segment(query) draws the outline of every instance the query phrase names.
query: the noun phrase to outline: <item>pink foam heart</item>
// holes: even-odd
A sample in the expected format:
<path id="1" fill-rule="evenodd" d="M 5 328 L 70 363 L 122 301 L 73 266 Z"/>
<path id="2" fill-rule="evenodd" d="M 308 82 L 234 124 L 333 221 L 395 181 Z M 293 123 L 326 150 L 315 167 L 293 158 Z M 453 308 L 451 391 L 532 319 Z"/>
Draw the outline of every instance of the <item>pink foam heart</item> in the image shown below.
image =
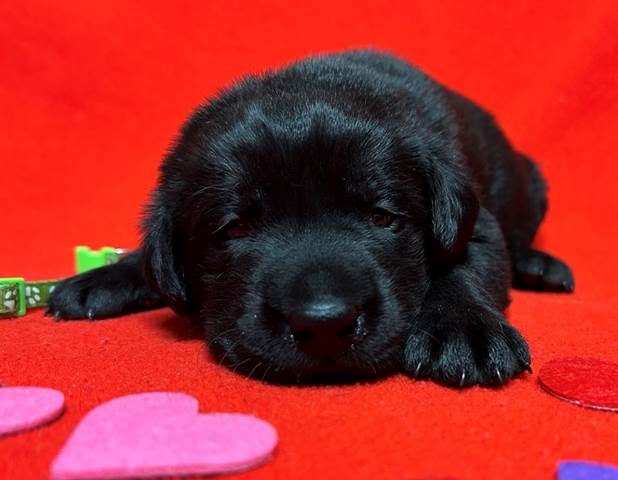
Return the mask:
<path id="1" fill-rule="evenodd" d="M 60 416 L 64 408 L 64 397 L 62 393 L 53 389 L 41 387 L 2 387 L 0 391 L 0 435 L 10 434 L 44 425 Z"/>
<path id="2" fill-rule="evenodd" d="M 185 394 L 157 392 L 131 395 L 114 399 L 101 405 L 88 413 L 77 427 L 51 466 L 51 475 L 53 480 L 88 479 L 104 479 L 169 475 L 199 475 L 246 470 L 264 462 L 272 455 L 278 440 L 276 430 L 268 423 L 251 415 L 228 413 L 198 414 L 198 400 Z"/>

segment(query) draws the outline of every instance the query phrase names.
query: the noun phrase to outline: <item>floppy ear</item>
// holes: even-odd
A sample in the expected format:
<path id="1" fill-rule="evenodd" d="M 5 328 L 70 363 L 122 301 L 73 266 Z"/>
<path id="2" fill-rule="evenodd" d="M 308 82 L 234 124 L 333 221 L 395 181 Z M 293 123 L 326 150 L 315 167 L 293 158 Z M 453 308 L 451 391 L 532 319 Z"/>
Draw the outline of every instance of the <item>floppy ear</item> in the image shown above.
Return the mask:
<path id="1" fill-rule="evenodd" d="M 182 257 L 183 253 L 179 247 L 172 216 L 161 200 L 161 192 L 156 192 L 153 201 L 146 209 L 146 214 L 142 223 L 143 236 L 142 243 L 142 252 L 146 279 L 150 287 L 160 295 L 167 305 L 177 312 L 183 314 L 186 310 L 186 291 L 182 266 Z"/>
<path id="2" fill-rule="evenodd" d="M 426 183 L 430 200 L 431 230 L 435 245 L 435 259 L 440 264 L 450 264 L 457 260 L 463 253 L 473 231 L 479 211 L 479 200 L 470 180 L 458 162 L 446 161 L 434 161 L 426 170 Z"/>

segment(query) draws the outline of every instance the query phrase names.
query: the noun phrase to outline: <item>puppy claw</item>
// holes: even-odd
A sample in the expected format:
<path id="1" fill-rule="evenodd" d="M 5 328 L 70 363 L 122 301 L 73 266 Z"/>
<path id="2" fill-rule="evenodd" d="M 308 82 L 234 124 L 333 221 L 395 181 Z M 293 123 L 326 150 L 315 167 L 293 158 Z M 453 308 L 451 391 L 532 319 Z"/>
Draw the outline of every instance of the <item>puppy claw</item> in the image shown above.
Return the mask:
<path id="1" fill-rule="evenodd" d="M 461 375 L 460 381 L 459 384 L 460 387 L 463 387 L 465 383 L 466 375 L 465 371 L 463 371 Z"/>
<path id="2" fill-rule="evenodd" d="M 55 321 L 60 321 L 61 319 L 61 312 L 58 310 L 56 310 L 53 315 Z"/>
<path id="3" fill-rule="evenodd" d="M 533 374 L 533 371 L 530 364 L 522 361 L 523 362 L 521 362 L 525 370 L 531 374 Z"/>
<path id="4" fill-rule="evenodd" d="M 415 378 L 418 378 L 422 365 L 422 362 L 419 362 L 416 368 L 414 375 Z"/>
<path id="5" fill-rule="evenodd" d="M 93 309 L 89 309 L 87 312 L 87 317 L 89 320 L 93 320 L 94 318 L 94 313 Z"/>
<path id="6" fill-rule="evenodd" d="M 499 369 L 497 367 L 496 369 L 496 375 L 498 379 L 500 385 L 502 385 L 504 383 L 503 378 L 501 374 Z"/>

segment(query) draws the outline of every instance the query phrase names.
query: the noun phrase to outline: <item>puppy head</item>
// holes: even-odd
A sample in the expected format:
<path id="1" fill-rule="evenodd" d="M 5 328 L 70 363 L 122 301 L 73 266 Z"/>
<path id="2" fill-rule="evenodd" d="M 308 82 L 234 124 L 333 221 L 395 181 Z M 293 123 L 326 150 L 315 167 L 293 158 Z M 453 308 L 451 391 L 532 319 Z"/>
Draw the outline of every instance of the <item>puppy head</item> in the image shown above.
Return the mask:
<path id="1" fill-rule="evenodd" d="M 204 324 L 208 343 L 224 362 L 237 371 L 276 381 L 298 381 L 323 373 L 381 374 L 396 370 L 405 339 L 429 285 L 429 272 L 434 258 L 453 258 L 466 242 L 476 213 L 470 190 L 455 169 L 437 163 L 433 157 L 457 154 L 449 143 L 439 144 L 431 133 L 418 126 L 414 135 L 402 134 L 397 127 L 357 116 L 323 103 L 313 102 L 303 106 L 272 99 L 265 105 L 229 100 L 201 108 L 186 125 L 178 142 L 163 165 L 159 185 L 145 219 L 143 247 L 146 272 L 152 287 L 177 311 L 197 318 Z"/>

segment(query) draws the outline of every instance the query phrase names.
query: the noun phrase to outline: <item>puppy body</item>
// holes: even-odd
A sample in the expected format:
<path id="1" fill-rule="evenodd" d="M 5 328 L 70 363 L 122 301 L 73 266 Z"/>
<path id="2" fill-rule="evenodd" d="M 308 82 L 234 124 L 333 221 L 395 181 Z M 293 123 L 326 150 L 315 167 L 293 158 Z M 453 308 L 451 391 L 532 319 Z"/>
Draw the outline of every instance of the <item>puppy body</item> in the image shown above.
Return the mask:
<path id="1" fill-rule="evenodd" d="M 527 344 L 503 315 L 510 285 L 537 290 L 572 291 L 574 278 L 563 262 L 530 246 L 546 209 L 545 181 L 532 161 L 512 148 L 489 114 L 468 100 L 442 86 L 402 60 L 372 51 L 354 51 L 310 58 L 261 77 L 247 77 L 196 111 L 185 125 L 179 139 L 162 166 L 160 180 L 146 214 L 142 247 L 120 263 L 67 279 L 53 292 L 49 309 L 61 318 L 104 318 L 160 304 L 197 319 L 221 361 L 245 373 L 277 381 L 303 380 L 323 373 L 382 374 L 400 369 L 452 385 L 497 384 L 531 367 Z"/>

